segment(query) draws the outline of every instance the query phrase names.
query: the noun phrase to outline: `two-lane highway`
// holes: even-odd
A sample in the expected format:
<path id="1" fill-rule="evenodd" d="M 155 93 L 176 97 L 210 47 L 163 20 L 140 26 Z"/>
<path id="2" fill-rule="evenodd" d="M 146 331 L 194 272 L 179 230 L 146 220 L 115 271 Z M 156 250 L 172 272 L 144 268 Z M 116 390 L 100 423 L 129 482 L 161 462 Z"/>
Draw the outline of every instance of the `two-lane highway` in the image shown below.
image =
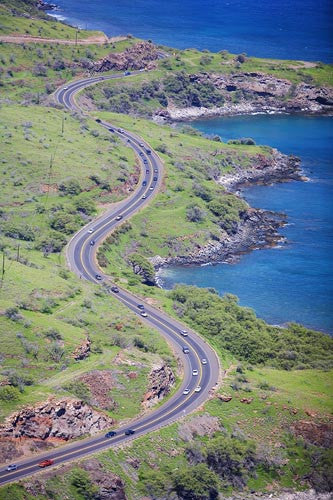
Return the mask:
<path id="1" fill-rule="evenodd" d="M 102 450 L 108 447 L 117 445 L 175 421 L 197 408 L 209 397 L 210 392 L 218 383 L 219 365 L 217 356 L 211 347 L 199 336 L 180 322 L 126 290 L 111 282 L 99 267 L 96 260 L 96 252 L 98 247 L 108 234 L 130 217 L 144 207 L 157 192 L 161 184 L 163 173 L 163 164 L 159 157 L 143 139 L 110 123 L 97 119 L 96 122 L 110 133 L 119 137 L 127 146 L 132 148 L 139 158 L 141 167 L 141 177 L 137 187 L 131 196 L 80 230 L 70 241 L 67 248 L 67 260 L 72 271 L 82 278 L 103 286 L 107 292 L 111 294 L 149 325 L 158 330 L 171 345 L 183 363 L 183 381 L 178 391 L 156 410 L 131 422 L 130 426 L 115 429 L 117 434 L 110 438 L 98 436 L 64 446 L 55 451 L 16 463 L 18 469 L 13 471 L 0 470 L 0 484 L 17 480 L 25 476 L 35 473 L 39 470 L 38 463 L 45 458 L 53 459 L 55 465 L 71 460 L 77 460 L 85 455 Z M 75 95 L 84 88 L 108 79 L 124 77 L 124 75 L 110 75 L 93 77 L 79 80 L 59 89 L 55 94 L 56 101 L 70 110 L 81 111 L 75 99 Z M 135 433 L 128 435 L 124 433 L 130 427 Z"/>

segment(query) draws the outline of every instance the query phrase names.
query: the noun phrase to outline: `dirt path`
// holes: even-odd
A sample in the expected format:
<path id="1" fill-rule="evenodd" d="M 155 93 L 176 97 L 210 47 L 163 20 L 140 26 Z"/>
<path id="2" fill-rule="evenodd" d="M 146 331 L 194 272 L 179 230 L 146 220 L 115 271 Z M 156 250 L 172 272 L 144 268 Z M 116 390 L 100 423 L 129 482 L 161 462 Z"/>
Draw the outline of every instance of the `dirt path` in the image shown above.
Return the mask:
<path id="1" fill-rule="evenodd" d="M 54 39 L 48 38 L 36 37 L 29 35 L 0 35 L 0 42 L 13 43 L 54 43 L 68 45 L 87 45 L 91 44 L 102 45 L 105 43 L 111 43 L 125 40 L 128 38 L 125 36 L 118 36 L 109 38 L 105 35 L 98 36 L 94 36 L 84 39 L 80 39 L 76 41 L 71 39 Z"/>

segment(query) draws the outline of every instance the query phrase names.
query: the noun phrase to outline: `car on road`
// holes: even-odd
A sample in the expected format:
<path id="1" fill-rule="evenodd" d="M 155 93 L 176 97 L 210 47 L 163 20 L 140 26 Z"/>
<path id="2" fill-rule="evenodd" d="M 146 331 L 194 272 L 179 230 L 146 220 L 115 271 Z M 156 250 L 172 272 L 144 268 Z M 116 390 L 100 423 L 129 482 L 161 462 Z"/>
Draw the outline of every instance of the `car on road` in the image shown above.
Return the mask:
<path id="1" fill-rule="evenodd" d="M 124 76 L 128 76 L 132 74 L 131 73 L 130 71 L 125 71 L 124 74 Z"/>
<path id="2" fill-rule="evenodd" d="M 147 313 L 144 311 L 142 311 L 141 314 L 141 316 L 146 317 L 147 317 Z"/>
<path id="3" fill-rule="evenodd" d="M 119 288 L 115 286 L 112 286 L 111 289 L 111 291 L 115 293 L 119 293 Z"/>
<path id="4" fill-rule="evenodd" d="M 121 133 L 125 132 L 124 131 L 123 129 L 119 128 L 118 127 L 118 132 Z"/>
<path id="5" fill-rule="evenodd" d="M 121 220 L 123 216 L 122 215 L 118 215 L 116 218 L 116 220 Z"/>
<path id="6" fill-rule="evenodd" d="M 147 181 L 143 181 L 142 184 L 142 186 L 146 186 L 147 185 Z"/>
<path id="7" fill-rule="evenodd" d="M 154 188 L 153 184 L 152 187 L 151 185 L 149 189 L 152 191 Z"/>
<path id="8" fill-rule="evenodd" d="M 148 173 L 150 172 L 148 168 L 146 171 L 146 174 L 150 174 Z"/>
<path id="9" fill-rule="evenodd" d="M 146 199 L 147 197 L 148 196 L 144 195 L 143 194 L 142 199 Z"/>
<path id="10" fill-rule="evenodd" d="M 187 388 L 183 391 L 183 395 L 188 395 L 190 393 L 190 389 L 188 388 Z"/>
<path id="11" fill-rule="evenodd" d="M 105 434 L 105 438 L 111 438 L 117 435 L 117 432 L 115 431 L 110 431 Z"/>
<path id="12" fill-rule="evenodd" d="M 54 460 L 52 459 L 46 459 L 42 461 L 37 465 L 42 468 L 50 466 L 54 463 Z"/>
<path id="13" fill-rule="evenodd" d="M 148 164 L 148 160 L 146 159 L 143 160 L 144 164 Z"/>
<path id="14" fill-rule="evenodd" d="M 92 234 L 94 232 L 95 228 L 90 228 L 88 231 L 89 234 Z"/>
<path id="15" fill-rule="evenodd" d="M 95 241 L 93 240 L 91 240 L 90 243 L 91 246 L 94 246 L 95 245 Z"/>
<path id="16" fill-rule="evenodd" d="M 205 365 L 207 364 L 207 359 L 206 358 L 202 358 L 201 361 L 202 364 Z"/>
<path id="17" fill-rule="evenodd" d="M 125 435 L 133 435 L 135 432 L 136 431 L 132 429 L 128 429 L 124 431 Z"/>
<path id="18" fill-rule="evenodd" d="M 68 90 L 68 86 L 64 86 L 66 87 L 63 87 L 63 90 Z"/>
<path id="19" fill-rule="evenodd" d="M 158 178 L 156 177 L 158 176 L 154 176 L 153 178 L 153 182 L 154 180 L 156 182 Z"/>
<path id="20" fill-rule="evenodd" d="M 102 281 L 102 276 L 98 274 L 95 274 L 95 279 L 100 281 L 101 279 Z"/>
<path id="21" fill-rule="evenodd" d="M 154 169 L 154 173 L 158 173 L 158 169 Z"/>
<path id="22" fill-rule="evenodd" d="M 9 465 L 8 465 L 6 470 L 9 471 L 16 471 L 18 467 L 16 464 L 11 464 Z"/>
<path id="23" fill-rule="evenodd" d="M 113 128 L 109 128 L 110 133 L 111 132 L 114 132 L 114 129 Z"/>
<path id="24" fill-rule="evenodd" d="M 101 119 L 97 118 L 95 121 L 98 123 L 101 123 Z"/>
<path id="25" fill-rule="evenodd" d="M 186 346 L 184 346 L 182 347 L 183 353 L 188 354 L 190 352 L 188 347 Z"/>
<path id="26" fill-rule="evenodd" d="M 149 156 L 151 154 L 151 150 L 150 149 L 146 149 L 146 152 Z"/>
<path id="27" fill-rule="evenodd" d="M 192 375 L 195 376 L 199 375 L 198 374 L 198 370 L 197 369 L 193 369 L 192 371 Z"/>
<path id="28" fill-rule="evenodd" d="M 144 147 L 144 144 L 142 143 L 139 144 L 140 147 Z"/>
<path id="29" fill-rule="evenodd" d="M 187 337 L 188 335 L 188 334 L 187 330 L 180 330 L 180 333 L 183 337 Z"/>
<path id="30" fill-rule="evenodd" d="M 137 307 L 142 310 L 144 310 L 145 306 L 142 304 L 138 304 Z"/>
<path id="31" fill-rule="evenodd" d="M 194 392 L 198 393 L 199 392 L 201 391 L 201 387 L 199 386 L 196 387 Z"/>
<path id="32" fill-rule="evenodd" d="M 144 156 L 144 154 L 141 150 L 139 153 L 140 156 Z"/>

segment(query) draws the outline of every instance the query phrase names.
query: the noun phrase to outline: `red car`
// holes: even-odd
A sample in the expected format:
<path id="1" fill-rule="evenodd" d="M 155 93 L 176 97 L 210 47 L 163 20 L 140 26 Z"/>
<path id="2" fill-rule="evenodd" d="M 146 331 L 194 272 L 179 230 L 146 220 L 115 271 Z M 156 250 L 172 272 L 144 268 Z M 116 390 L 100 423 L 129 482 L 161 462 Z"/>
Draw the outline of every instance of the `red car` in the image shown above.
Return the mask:
<path id="1" fill-rule="evenodd" d="M 37 465 L 42 468 L 50 466 L 54 463 L 54 460 L 50 459 L 45 459 L 47 460 L 44 460 Z"/>

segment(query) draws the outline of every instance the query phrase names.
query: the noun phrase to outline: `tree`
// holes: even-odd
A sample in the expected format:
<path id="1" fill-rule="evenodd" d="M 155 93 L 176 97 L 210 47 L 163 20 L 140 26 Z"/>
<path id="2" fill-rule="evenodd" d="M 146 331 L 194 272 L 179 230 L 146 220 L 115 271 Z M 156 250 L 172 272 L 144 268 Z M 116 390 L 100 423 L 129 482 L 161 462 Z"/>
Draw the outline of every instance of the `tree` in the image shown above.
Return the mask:
<path id="1" fill-rule="evenodd" d="M 133 253 L 129 255 L 128 260 L 132 266 L 133 272 L 141 276 L 142 277 L 142 281 L 149 285 L 155 285 L 155 273 L 154 268 L 152 265 L 145 257 L 138 253 Z"/>
<path id="2" fill-rule="evenodd" d="M 181 500 L 213 500 L 218 498 L 218 480 L 214 472 L 210 471 L 208 467 L 204 464 L 199 464 L 194 466 L 189 466 L 178 471 L 172 476 L 173 488 Z"/>

